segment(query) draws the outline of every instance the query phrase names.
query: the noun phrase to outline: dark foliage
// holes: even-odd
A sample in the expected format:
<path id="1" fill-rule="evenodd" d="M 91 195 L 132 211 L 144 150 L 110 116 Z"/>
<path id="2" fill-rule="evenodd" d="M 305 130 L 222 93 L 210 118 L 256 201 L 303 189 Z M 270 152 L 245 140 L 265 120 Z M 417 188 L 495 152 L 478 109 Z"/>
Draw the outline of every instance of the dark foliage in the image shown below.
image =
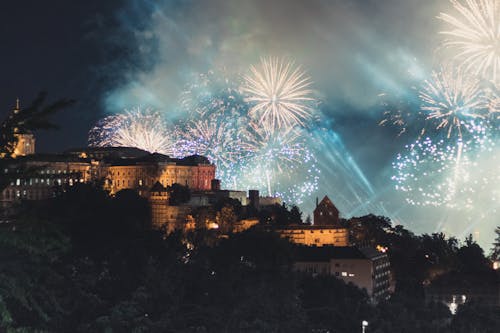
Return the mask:
<path id="1" fill-rule="evenodd" d="M 188 186 L 181 185 L 176 183 L 175 183 L 170 186 L 166 187 L 169 194 L 169 204 L 175 206 L 176 206 L 180 205 L 189 201 L 191 197 L 191 192 Z"/>
<path id="2" fill-rule="evenodd" d="M 457 241 L 440 234 L 416 236 L 400 226 L 394 227 L 377 217 L 367 218 L 374 225 L 362 230 L 364 238 L 388 247 L 398 287 L 392 298 L 377 305 L 371 304 L 366 293 L 331 276 L 306 276 L 293 271 L 294 248 L 289 242 L 259 227 L 219 239 L 215 232 L 201 229 L 186 236 L 176 232 L 165 237 L 165 233 L 150 229 L 148 203 L 133 191 L 122 191 L 112 198 L 96 184 L 79 184 L 71 188 L 60 190 L 58 197 L 42 203 L 24 204 L 15 224 L 3 224 L 0 229 L 0 331 L 97 332 L 355 332 L 360 330 L 362 319 L 369 322 L 367 332 L 494 332 L 500 321 L 497 312 L 474 302 L 466 303 L 453 317 L 442 304 L 425 302 L 423 287 L 425 281 L 438 281 L 451 273 L 458 280 L 472 273 L 475 284 L 484 283 L 486 274 L 490 282 L 496 281 L 496 275 L 487 270 L 484 255 L 470 238 L 460 246 Z M 290 213 L 284 206 L 277 206 L 268 212 L 274 221 L 286 220 Z M 205 214 L 212 214 L 214 218 L 226 208 L 237 211 L 238 207 L 227 200 Z M 278 217 L 280 210 L 286 217 Z"/>
<path id="3" fill-rule="evenodd" d="M 10 157 L 14 150 L 17 143 L 16 133 L 29 133 L 33 131 L 47 129 L 54 129 L 59 127 L 50 119 L 52 115 L 74 104 L 74 100 L 64 99 L 58 100 L 50 104 L 46 105 L 47 92 L 41 92 L 29 106 L 16 113 L 12 112 L 0 125 L 1 130 L 0 137 L 0 158 L 5 157 Z"/>

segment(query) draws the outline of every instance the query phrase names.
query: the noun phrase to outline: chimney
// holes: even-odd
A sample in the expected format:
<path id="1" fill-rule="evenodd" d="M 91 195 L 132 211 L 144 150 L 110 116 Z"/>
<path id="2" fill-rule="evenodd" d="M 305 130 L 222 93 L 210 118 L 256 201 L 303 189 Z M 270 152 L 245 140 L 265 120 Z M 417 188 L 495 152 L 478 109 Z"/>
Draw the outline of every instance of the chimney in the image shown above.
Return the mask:
<path id="1" fill-rule="evenodd" d="M 317 208 L 319 204 L 319 200 L 317 196 L 316 198 L 316 208 Z"/>
<path id="2" fill-rule="evenodd" d="M 220 184 L 220 180 L 218 179 L 212 179 L 211 182 L 211 190 L 214 191 L 220 191 L 221 187 Z"/>

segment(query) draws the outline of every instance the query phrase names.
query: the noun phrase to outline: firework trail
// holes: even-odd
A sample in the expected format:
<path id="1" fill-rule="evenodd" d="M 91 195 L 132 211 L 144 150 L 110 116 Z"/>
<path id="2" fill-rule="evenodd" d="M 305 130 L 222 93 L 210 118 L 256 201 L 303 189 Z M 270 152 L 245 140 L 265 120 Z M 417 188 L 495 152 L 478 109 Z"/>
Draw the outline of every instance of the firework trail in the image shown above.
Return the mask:
<path id="1" fill-rule="evenodd" d="M 126 147 L 134 147 L 145 150 L 152 153 L 156 152 L 169 155 L 173 154 L 173 142 L 171 139 L 170 133 L 161 116 L 158 112 L 150 109 L 141 110 L 139 107 L 131 110 L 125 110 L 125 113 L 106 117 L 98 122 L 89 132 L 89 145 L 99 147 L 111 146 Z"/>
<path id="2" fill-rule="evenodd" d="M 246 96 L 245 101 L 252 105 L 248 114 L 267 130 L 271 132 L 277 129 L 294 127 L 295 126 L 304 126 L 312 117 L 314 110 L 313 105 L 316 100 L 312 97 L 311 82 L 310 78 L 302 71 L 300 67 L 296 67 L 293 62 L 288 62 L 282 59 L 276 58 L 262 58 L 259 67 L 251 66 L 250 70 L 252 74 L 245 76 L 245 83 L 242 89 Z"/>

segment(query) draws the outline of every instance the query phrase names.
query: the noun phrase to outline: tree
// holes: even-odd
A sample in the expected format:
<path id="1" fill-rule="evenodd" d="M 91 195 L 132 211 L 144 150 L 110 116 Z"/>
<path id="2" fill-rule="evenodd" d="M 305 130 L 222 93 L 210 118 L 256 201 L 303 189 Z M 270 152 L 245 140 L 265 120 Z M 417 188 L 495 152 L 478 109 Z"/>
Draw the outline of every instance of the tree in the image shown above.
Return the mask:
<path id="1" fill-rule="evenodd" d="M 170 186 L 167 187 L 167 191 L 169 194 L 169 204 L 173 206 L 181 205 L 182 204 L 188 202 L 191 198 L 191 192 L 188 186 L 184 186 L 180 184 L 176 183 L 175 183 Z"/>
<path id="2" fill-rule="evenodd" d="M 357 218 L 352 218 L 349 222 L 351 243 L 360 245 L 363 244 L 370 244 L 371 246 L 382 245 L 386 246 L 388 242 L 388 234 L 386 231 L 391 229 L 391 222 L 389 218 L 382 216 L 378 216 L 371 214 Z"/>
<path id="3" fill-rule="evenodd" d="M 500 226 L 497 226 L 495 230 L 496 236 L 495 240 L 493 244 L 493 248 L 491 250 L 491 254 L 490 256 L 492 260 L 499 260 L 500 258 Z"/>
<path id="4" fill-rule="evenodd" d="M 232 230 L 232 228 L 237 221 L 238 219 L 233 207 L 228 205 L 224 206 L 224 208 L 223 206 L 219 212 L 217 212 L 217 219 L 219 227 L 220 232 L 225 233 L 226 233 Z"/>
<path id="5" fill-rule="evenodd" d="M 290 214 L 289 216 L 291 225 L 292 224 L 301 224 L 302 222 L 302 213 L 299 208 L 295 205 L 294 204 L 290 210 Z"/>
<path id="6" fill-rule="evenodd" d="M 491 269 L 489 261 L 484 255 L 484 252 L 480 246 L 472 239 L 472 235 L 470 235 L 466 238 L 465 245 L 461 247 L 458 251 L 457 255 L 459 262 L 459 269 L 464 272 L 473 272 L 475 273 L 480 272 L 487 271 Z"/>
<path id="7" fill-rule="evenodd" d="M 8 158 L 12 156 L 18 140 L 17 134 L 22 133 L 30 132 L 41 129 L 55 129 L 59 127 L 51 121 L 50 117 L 54 114 L 74 104 L 74 100 L 68 99 L 60 99 L 48 105 L 45 105 L 47 94 L 46 92 L 41 92 L 31 104 L 31 105 L 17 112 L 12 112 L 8 118 L 0 125 L 1 130 L 0 139 L 0 158 Z"/>

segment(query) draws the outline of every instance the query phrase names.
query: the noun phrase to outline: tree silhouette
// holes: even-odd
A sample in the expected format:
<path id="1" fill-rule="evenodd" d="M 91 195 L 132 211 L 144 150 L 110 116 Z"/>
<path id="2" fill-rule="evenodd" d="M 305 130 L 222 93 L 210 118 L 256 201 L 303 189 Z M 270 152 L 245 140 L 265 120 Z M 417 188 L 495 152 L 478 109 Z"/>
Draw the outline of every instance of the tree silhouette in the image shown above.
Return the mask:
<path id="1" fill-rule="evenodd" d="M 492 260 L 499 260 L 500 258 L 500 226 L 497 226 L 495 230 L 496 236 L 495 240 L 493 244 L 493 248 L 491 250 L 491 254 L 490 256 Z"/>
<path id="2" fill-rule="evenodd" d="M 7 119 L 4 120 L 0 126 L 1 130 L 0 141 L 0 158 L 7 158 L 12 156 L 18 139 L 16 134 L 30 132 L 42 129 L 56 129 L 59 127 L 50 119 L 54 114 L 72 105 L 76 101 L 69 99 L 60 99 L 50 104 L 46 105 L 47 92 L 40 92 L 33 102 L 26 108 L 21 109 L 17 112 L 12 112 Z"/>

